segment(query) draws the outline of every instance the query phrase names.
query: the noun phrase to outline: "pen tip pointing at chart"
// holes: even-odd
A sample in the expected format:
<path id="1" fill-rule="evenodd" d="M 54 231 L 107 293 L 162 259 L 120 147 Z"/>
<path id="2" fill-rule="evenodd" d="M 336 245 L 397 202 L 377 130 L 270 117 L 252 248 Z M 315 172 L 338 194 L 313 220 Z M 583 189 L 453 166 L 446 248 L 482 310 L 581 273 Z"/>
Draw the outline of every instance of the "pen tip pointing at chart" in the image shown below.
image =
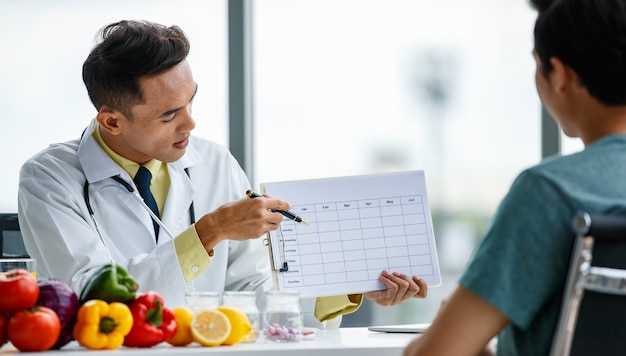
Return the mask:
<path id="1" fill-rule="evenodd" d="M 301 219 L 301 223 L 307 226 L 309 226 L 309 225 L 306 221 L 302 220 Z"/>

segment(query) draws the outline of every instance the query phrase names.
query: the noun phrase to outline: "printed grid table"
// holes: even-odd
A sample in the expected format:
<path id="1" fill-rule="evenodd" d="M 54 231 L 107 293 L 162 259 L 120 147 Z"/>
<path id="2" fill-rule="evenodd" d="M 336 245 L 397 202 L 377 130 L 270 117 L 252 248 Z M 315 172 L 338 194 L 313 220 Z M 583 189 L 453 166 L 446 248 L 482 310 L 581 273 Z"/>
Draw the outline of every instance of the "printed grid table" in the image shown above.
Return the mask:
<path id="1" fill-rule="evenodd" d="M 387 192 L 406 191 L 408 194 L 382 195 L 364 198 L 331 200 L 323 196 L 330 183 L 333 188 L 350 185 L 350 178 L 341 182 L 312 181 L 322 186 L 292 199 L 292 211 L 310 225 L 299 224 L 286 218 L 281 224 L 281 229 L 270 234 L 272 259 L 277 270 L 274 276 L 280 290 L 296 290 L 307 296 L 331 295 L 338 293 L 357 293 L 383 289 L 384 285 L 377 280 L 383 270 L 419 276 L 435 287 L 440 283 L 440 278 L 428 202 L 424 186 L 411 181 L 412 185 L 406 186 L 407 177 L 402 176 L 402 185 L 393 185 L 393 176 L 382 176 L 384 188 L 376 191 Z M 364 191 L 370 191 L 379 178 L 374 177 L 372 181 L 350 186 L 357 190 L 353 193 L 343 191 L 343 196 L 362 196 Z M 286 190 L 274 189 L 278 198 L 293 191 L 293 187 Z M 280 271 L 283 262 L 287 262 L 287 270 Z M 366 176 L 353 178 L 357 180 L 371 178 Z"/>

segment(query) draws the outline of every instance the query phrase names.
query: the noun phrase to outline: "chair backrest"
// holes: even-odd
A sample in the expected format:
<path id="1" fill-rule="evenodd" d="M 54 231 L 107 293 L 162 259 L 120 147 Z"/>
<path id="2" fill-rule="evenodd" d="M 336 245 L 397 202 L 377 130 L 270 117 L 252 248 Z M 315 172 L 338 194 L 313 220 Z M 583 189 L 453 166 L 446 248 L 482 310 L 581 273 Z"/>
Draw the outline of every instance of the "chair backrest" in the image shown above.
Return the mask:
<path id="1" fill-rule="evenodd" d="M 23 241 L 19 226 L 18 217 L 16 213 L 0 213 L 0 258 L 18 258 L 29 257 Z"/>
<path id="2" fill-rule="evenodd" d="M 573 228 L 576 236 L 565 289 L 563 297 L 563 303 L 552 345 L 551 355 L 626 355 L 626 216 L 592 215 L 580 212 L 574 219 Z"/>

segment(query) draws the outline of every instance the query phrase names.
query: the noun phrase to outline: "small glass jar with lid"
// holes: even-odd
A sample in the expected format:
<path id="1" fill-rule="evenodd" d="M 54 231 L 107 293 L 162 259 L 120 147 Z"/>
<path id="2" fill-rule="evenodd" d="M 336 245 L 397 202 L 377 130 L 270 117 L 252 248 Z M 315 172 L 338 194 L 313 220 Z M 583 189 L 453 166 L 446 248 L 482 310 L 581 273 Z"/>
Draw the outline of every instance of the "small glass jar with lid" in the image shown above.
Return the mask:
<path id="1" fill-rule="evenodd" d="M 249 333 L 243 338 L 242 343 L 252 343 L 256 341 L 259 335 L 260 325 L 260 313 L 256 303 L 256 292 L 252 291 L 225 291 L 223 294 L 223 299 L 222 303 L 223 305 L 237 308 L 246 314 L 252 327 Z"/>
<path id="2" fill-rule="evenodd" d="M 303 316 L 300 304 L 299 292 L 290 291 L 279 291 L 273 290 L 266 293 L 266 306 L 264 314 L 264 336 L 266 340 L 274 342 L 299 342 L 302 338 L 303 320 Z"/>

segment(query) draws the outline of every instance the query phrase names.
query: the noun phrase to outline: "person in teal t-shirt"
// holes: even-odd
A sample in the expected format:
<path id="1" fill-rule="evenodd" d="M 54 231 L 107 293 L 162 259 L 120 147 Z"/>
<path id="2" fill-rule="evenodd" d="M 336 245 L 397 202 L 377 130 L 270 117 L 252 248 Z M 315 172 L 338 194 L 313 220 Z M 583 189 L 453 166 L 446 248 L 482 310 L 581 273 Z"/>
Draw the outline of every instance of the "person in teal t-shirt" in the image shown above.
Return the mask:
<path id="1" fill-rule="evenodd" d="M 549 353 L 559 314 L 574 237 L 570 226 L 577 212 L 626 214 L 626 10 L 623 0 L 558 0 L 551 2 L 537 0 L 532 2 L 539 11 L 534 30 L 537 92 L 545 106 L 568 136 L 580 138 L 586 147 L 583 151 L 567 156 L 549 158 L 519 175 L 501 203 L 483 240 L 462 277 L 457 288 L 443 305 L 429 330 L 409 344 L 405 351 L 405 356 L 433 354 L 458 356 L 482 354 L 515 355 L 545 355 Z M 491 342 L 497 336 L 497 343 Z"/>

